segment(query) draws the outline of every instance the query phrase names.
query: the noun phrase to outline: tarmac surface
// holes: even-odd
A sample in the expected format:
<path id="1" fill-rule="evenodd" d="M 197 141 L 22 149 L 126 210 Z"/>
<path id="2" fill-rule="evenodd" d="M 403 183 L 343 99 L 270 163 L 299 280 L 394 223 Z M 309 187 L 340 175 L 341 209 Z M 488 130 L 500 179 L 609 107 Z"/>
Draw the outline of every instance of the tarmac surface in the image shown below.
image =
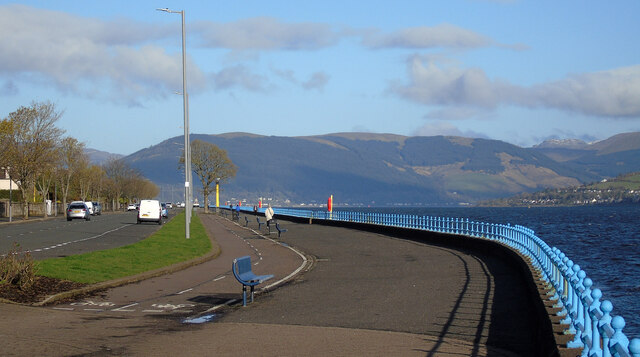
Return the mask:
<path id="1" fill-rule="evenodd" d="M 348 356 L 359 355 L 390 356 L 535 356 L 537 350 L 529 300 L 521 298 L 529 293 L 521 275 L 501 259 L 475 251 L 437 246 L 354 229 L 279 221 L 287 230 L 280 239 L 263 227 L 260 232 L 254 217 L 246 228 L 242 217 L 239 225 L 216 215 L 201 215 L 201 219 L 216 247 L 213 253 L 199 264 L 180 270 L 175 269 L 135 283 L 112 287 L 92 296 L 42 307 L 0 304 L 0 356 L 46 355 L 51 356 L 185 356 L 250 354 L 262 356 Z M 241 306 L 241 286 L 231 275 L 231 260 L 242 255 L 251 255 L 255 274 L 275 274 L 274 278 L 262 284 L 266 288 L 246 307 Z"/>

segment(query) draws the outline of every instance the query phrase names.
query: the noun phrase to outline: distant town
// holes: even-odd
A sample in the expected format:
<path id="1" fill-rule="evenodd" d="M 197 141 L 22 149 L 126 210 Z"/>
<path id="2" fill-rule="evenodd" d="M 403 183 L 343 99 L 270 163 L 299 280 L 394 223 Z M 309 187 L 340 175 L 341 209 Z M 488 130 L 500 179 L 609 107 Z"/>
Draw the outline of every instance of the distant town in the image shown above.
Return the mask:
<path id="1" fill-rule="evenodd" d="M 622 175 L 614 179 L 605 179 L 600 182 L 574 187 L 553 189 L 549 189 L 533 193 L 521 194 L 513 197 L 483 202 L 479 205 L 486 206 L 565 206 L 588 205 L 629 204 L 640 203 L 640 172 L 633 173 Z"/>

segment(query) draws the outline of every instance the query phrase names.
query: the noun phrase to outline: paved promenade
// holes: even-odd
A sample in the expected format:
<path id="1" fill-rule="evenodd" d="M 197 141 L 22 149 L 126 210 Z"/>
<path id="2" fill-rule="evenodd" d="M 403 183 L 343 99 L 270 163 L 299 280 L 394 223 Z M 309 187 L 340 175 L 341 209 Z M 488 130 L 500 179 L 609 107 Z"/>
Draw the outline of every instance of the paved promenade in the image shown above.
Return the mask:
<path id="1" fill-rule="evenodd" d="M 252 222 L 247 229 L 218 216 L 202 216 L 202 220 L 219 250 L 207 261 L 194 267 L 135 283 L 109 289 L 95 296 L 47 307 L 30 307 L 0 304 L 0 355 L 97 356 L 184 356 L 250 354 L 263 356 L 390 355 L 444 356 L 539 356 L 533 312 L 528 290 L 520 274 L 502 260 L 480 252 L 430 245 L 380 234 L 344 228 L 280 221 L 288 231 L 278 240 Z M 266 283 L 281 283 L 256 297 L 256 301 L 247 307 L 240 307 L 241 287 L 230 274 L 231 260 L 242 255 L 251 255 L 256 273 L 276 275 Z M 199 324 L 184 323 L 186 318 L 212 316 L 211 322 Z"/>

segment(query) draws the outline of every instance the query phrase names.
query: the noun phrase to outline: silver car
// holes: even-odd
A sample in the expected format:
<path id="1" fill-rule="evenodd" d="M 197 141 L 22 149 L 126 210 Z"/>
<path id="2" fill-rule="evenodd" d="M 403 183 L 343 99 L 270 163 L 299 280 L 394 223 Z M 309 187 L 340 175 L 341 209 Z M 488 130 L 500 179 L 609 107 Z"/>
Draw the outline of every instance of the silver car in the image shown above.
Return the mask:
<path id="1" fill-rule="evenodd" d="M 80 218 L 89 221 L 91 217 L 89 209 L 84 202 L 80 201 L 75 201 L 70 203 L 67 209 L 67 221 L 70 221 L 75 218 Z"/>
<path id="2" fill-rule="evenodd" d="M 93 214 L 96 215 L 101 215 L 102 211 L 102 207 L 100 203 L 95 201 L 91 203 L 93 203 L 93 210 L 94 210 Z"/>

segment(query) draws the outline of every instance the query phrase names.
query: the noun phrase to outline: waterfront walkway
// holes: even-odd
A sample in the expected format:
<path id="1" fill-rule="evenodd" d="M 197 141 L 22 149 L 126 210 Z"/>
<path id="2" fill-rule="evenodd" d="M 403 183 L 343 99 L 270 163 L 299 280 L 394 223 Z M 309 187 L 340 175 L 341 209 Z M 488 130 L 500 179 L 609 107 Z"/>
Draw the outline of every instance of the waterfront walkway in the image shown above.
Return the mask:
<path id="1" fill-rule="evenodd" d="M 539 356 L 539 334 L 530 288 L 516 268 L 491 254 L 431 245 L 370 232 L 337 227 L 281 221 L 281 225 L 289 230 L 278 240 L 261 239 L 256 222 L 245 228 L 218 216 L 202 216 L 202 220 L 221 252 L 217 257 L 195 267 L 136 283 L 107 290 L 98 297 L 104 300 L 137 299 L 141 302 L 161 297 L 196 302 L 195 310 L 187 314 L 127 313 L 121 308 L 102 311 L 67 311 L 49 307 L 39 308 L 0 304 L 0 338 L 3 342 L 0 355 L 83 355 L 100 356 L 123 355 L 224 355 L 253 354 L 262 356 L 327 355 L 505 356 Z M 248 254 L 255 260 L 263 258 L 255 269 L 260 274 L 275 274 L 273 281 L 279 281 L 304 266 L 303 270 L 282 285 L 256 297 L 256 301 L 244 308 L 238 303 L 217 309 L 212 322 L 201 324 L 184 324 L 184 317 L 204 314 L 215 305 L 231 298 L 241 299 L 241 286 L 232 278 L 216 280 L 211 277 L 229 276 L 232 258 Z M 305 267 L 304 258 L 287 246 L 294 247 L 308 258 L 313 266 Z M 190 286 L 196 288 L 183 296 L 174 293 Z M 261 233 L 269 236 L 263 225 Z"/>

